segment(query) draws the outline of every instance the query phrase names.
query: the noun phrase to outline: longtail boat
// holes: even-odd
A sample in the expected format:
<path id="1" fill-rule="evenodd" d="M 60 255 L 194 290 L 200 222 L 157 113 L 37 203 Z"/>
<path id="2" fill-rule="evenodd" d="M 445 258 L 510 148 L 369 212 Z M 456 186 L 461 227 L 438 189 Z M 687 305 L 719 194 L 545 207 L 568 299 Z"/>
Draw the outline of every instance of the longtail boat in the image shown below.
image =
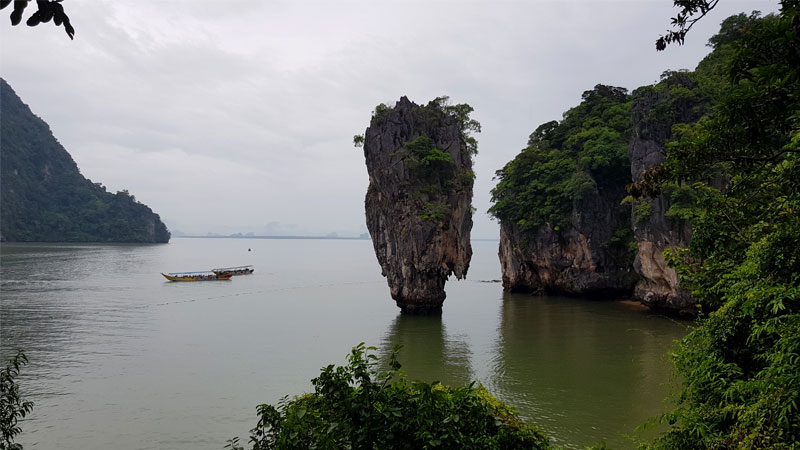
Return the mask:
<path id="1" fill-rule="evenodd" d="M 253 273 L 254 269 L 252 265 L 247 265 L 243 266 L 238 266 L 232 267 L 218 268 L 212 269 L 212 272 L 218 275 L 228 275 L 226 274 L 235 275 L 248 275 Z"/>
<path id="2" fill-rule="evenodd" d="M 233 274 L 217 274 L 212 271 L 202 271 L 200 272 L 190 272 L 168 273 L 169 274 L 161 273 L 167 280 L 174 281 L 203 281 L 226 280 L 230 280 Z"/>

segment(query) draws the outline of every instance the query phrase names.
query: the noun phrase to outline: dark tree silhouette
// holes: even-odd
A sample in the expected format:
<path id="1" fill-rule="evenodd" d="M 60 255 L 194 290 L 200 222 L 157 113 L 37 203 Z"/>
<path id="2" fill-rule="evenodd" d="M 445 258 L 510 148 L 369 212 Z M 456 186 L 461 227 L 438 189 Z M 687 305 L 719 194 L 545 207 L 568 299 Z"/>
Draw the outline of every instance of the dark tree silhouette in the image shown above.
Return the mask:
<path id="1" fill-rule="evenodd" d="M 674 6 L 680 9 L 676 17 L 671 18 L 671 24 L 678 30 L 668 30 L 666 35 L 660 36 L 656 42 L 656 49 L 660 51 L 664 50 L 668 44 L 676 43 L 681 46 L 684 43 L 685 37 L 695 23 L 697 22 L 710 12 L 719 2 L 719 0 L 673 0 Z M 780 3 L 782 12 L 800 7 L 800 0 L 781 0 Z M 800 34 L 800 15 L 794 14 L 792 22 L 794 34 Z"/>
<path id="2" fill-rule="evenodd" d="M 37 10 L 27 19 L 26 24 L 31 27 L 52 21 L 57 26 L 63 25 L 65 31 L 71 40 L 74 38 L 75 31 L 71 24 L 69 19 L 65 12 L 60 0 L 36 0 Z M 31 1 L 29 0 L 0 0 L 0 9 L 4 9 L 9 5 L 13 3 L 13 8 L 10 16 L 12 26 L 18 25 L 22 20 L 25 9 Z"/>
<path id="3" fill-rule="evenodd" d="M 664 50 L 668 44 L 675 43 L 682 46 L 686 35 L 695 23 L 701 19 L 713 9 L 718 4 L 719 0 L 674 0 L 674 6 L 680 8 L 680 11 L 676 17 L 671 18 L 672 26 L 677 28 L 677 30 L 669 30 L 665 36 L 660 36 L 656 43 L 656 49 L 659 51 Z"/>

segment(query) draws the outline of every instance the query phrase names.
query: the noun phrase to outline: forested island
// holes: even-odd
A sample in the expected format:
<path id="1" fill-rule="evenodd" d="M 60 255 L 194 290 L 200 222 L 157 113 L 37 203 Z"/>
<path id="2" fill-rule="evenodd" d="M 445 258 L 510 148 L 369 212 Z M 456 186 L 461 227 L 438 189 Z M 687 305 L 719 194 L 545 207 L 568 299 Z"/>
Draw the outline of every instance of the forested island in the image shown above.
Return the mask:
<path id="1" fill-rule="evenodd" d="M 105 187 L 84 177 L 69 154 L 56 139 L 46 123 L 30 111 L 5 80 L 0 79 L 0 194 L 0 238 L 5 241 L 34 242 L 118 242 L 167 243 L 171 234 L 158 215 L 125 190 L 114 193 L 107 192 Z"/>
<path id="2" fill-rule="evenodd" d="M 584 93 L 582 103 L 566 112 L 563 119 L 538 126 L 520 154 L 498 171 L 491 212 L 501 223 L 500 255 L 505 290 L 591 295 L 634 295 L 652 308 L 702 314 L 698 324 L 680 343 L 672 359 L 684 383 L 674 410 L 660 417 L 671 429 L 644 449 L 790 449 L 800 444 L 800 204 L 800 17 L 797 2 L 783 1 L 780 14 L 761 17 L 757 12 L 729 17 L 708 43 L 714 50 L 692 71 L 665 71 L 659 83 L 629 92 L 622 88 L 600 85 Z M 685 34 L 670 34 L 666 42 L 681 42 Z M 683 10 L 684 20 L 696 12 L 689 5 Z"/>
<path id="3" fill-rule="evenodd" d="M 675 143 L 715 115 L 734 85 L 727 77 L 745 30 L 776 18 L 759 19 L 757 14 L 742 14 L 725 19 L 719 33 L 710 39 L 711 53 L 692 71 L 664 71 L 658 84 L 639 87 L 630 93 L 624 88 L 600 84 L 583 93 L 581 104 L 565 112 L 562 120 L 543 123 L 531 135 L 523 151 L 495 174 L 499 182 L 492 192 L 493 204 L 489 211 L 501 224 L 500 256 L 505 290 L 603 297 L 633 297 L 652 308 L 691 316 L 697 312 L 696 303 L 679 281 L 675 269 L 667 264 L 663 253 L 688 247 L 692 234 L 692 220 L 703 215 L 698 182 L 711 189 L 723 189 L 732 172 L 725 163 L 714 167 L 712 171 L 660 180 L 657 187 L 648 182 L 655 171 L 661 171 Z"/>

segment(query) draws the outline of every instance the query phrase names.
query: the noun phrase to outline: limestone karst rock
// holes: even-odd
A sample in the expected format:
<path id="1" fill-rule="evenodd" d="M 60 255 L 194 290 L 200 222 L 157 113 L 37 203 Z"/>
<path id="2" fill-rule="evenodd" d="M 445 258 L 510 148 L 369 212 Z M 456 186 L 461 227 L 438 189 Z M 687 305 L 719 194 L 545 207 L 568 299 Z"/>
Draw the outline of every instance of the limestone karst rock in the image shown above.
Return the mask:
<path id="1" fill-rule="evenodd" d="M 501 221 L 499 255 L 502 271 L 502 279 L 504 290 L 512 292 L 527 292 L 545 294 L 577 295 L 599 298 L 624 298 L 631 294 L 636 278 L 627 262 L 627 258 L 617 249 L 607 244 L 614 236 L 615 231 L 626 225 L 629 218 L 618 208 L 622 193 L 612 191 L 599 193 L 583 202 L 577 202 L 569 224 L 564 230 L 556 231 L 547 223 L 534 232 L 524 232 L 515 224 Z"/>
<path id="2" fill-rule="evenodd" d="M 581 104 L 569 110 L 560 122 L 554 121 L 542 124 L 529 137 L 528 146 L 496 173 L 499 183 L 492 192 L 494 204 L 490 211 L 501 224 L 499 256 L 502 269 L 503 286 L 506 291 L 621 298 L 631 295 L 636 279 L 632 266 L 632 234 L 630 230 L 630 207 L 619 204 L 626 195 L 625 185 L 628 181 L 627 143 L 630 129 L 629 96 L 624 88 L 599 84 L 583 93 Z"/>
<path id="3" fill-rule="evenodd" d="M 475 152 L 476 141 L 467 134 L 471 131 L 479 131 L 479 124 L 468 118 L 472 108 L 467 105 L 446 105 L 446 98 L 439 98 L 422 107 L 403 97 L 392 107 L 378 105 L 363 138 L 363 147 L 369 178 L 369 185 L 365 200 L 366 220 L 378 260 L 389 285 L 392 297 L 404 313 L 439 313 L 446 296 L 444 286 L 450 274 L 461 280 L 466 276 L 472 254 L 470 235 L 472 224 L 472 189 L 473 185 L 472 156 Z"/>
<path id="4" fill-rule="evenodd" d="M 634 268 L 641 278 L 634 291 L 634 297 L 650 308 L 674 313 L 691 315 L 696 313 L 696 304 L 686 289 L 681 288 L 676 271 L 667 265 L 663 254 L 665 249 L 687 248 L 691 239 L 691 229 L 686 222 L 668 217 L 667 212 L 673 202 L 665 192 L 652 198 L 643 198 L 637 201 L 648 211 L 646 215 L 633 213 L 632 226 L 638 250 L 634 263 Z M 634 134 L 629 147 L 632 181 L 639 181 L 645 171 L 665 161 L 666 144 L 673 139 L 672 128 L 677 123 L 692 123 L 698 120 L 705 111 L 706 105 L 698 98 L 670 98 L 670 89 L 649 89 L 640 91 L 634 99 L 632 107 L 632 122 Z M 677 73 L 660 84 L 668 87 L 678 86 L 687 89 L 695 88 L 695 83 L 685 74 Z M 671 112 L 668 118 L 652 117 L 653 110 L 666 110 Z"/>

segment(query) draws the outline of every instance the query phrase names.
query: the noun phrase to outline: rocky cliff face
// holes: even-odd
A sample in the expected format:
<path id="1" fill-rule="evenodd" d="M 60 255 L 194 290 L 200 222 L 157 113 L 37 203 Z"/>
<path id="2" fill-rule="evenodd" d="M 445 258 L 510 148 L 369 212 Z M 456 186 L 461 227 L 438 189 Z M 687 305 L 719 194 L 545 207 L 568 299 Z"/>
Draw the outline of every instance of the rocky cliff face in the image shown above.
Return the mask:
<path id="1" fill-rule="evenodd" d="M 444 289 L 447 278 L 452 274 L 459 279 L 466 277 L 472 253 L 470 238 L 472 223 L 471 203 L 473 178 L 471 154 L 465 133 L 466 121 L 438 100 L 421 107 L 402 97 L 393 108 L 379 105 L 364 136 L 364 154 L 370 181 L 365 201 L 366 221 L 383 275 L 387 278 L 392 297 L 403 312 L 414 313 L 435 313 L 440 311 L 446 295 Z"/>
<path id="2" fill-rule="evenodd" d="M 633 237 L 630 228 L 630 208 L 620 204 L 626 194 L 625 186 L 629 181 L 628 145 L 630 134 L 630 100 L 625 88 L 598 85 L 582 94 L 582 103 L 566 112 L 561 121 L 542 124 L 530 136 L 527 147 L 496 173 L 499 182 L 492 192 L 494 205 L 489 210 L 501 223 L 500 259 L 502 268 L 504 289 L 508 291 L 562 294 L 603 297 L 623 297 L 631 295 L 636 280 L 633 270 Z"/>
<path id="3" fill-rule="evenodd" d="M 638 200 L 633 206 L 632 226 L 638 250 L 633 267 L 642 278 L 635 288 L 634 297 L 650 308 L 683 314 L 694 314 L 697 310 L 695 304 L 688 292 L 680 286 L 675 270 L 668 267 L 663 257 L 664 249 L 688 248 L 692 232 L 686 222 L 667 214 L 674 201 L 668 193 L 663 193 L 654 198 Z M 643 172 L 664 161 L 666 152 L 666 143 L 672 140 L 672 127 L 678 123 L 692 123 L 698 120 L 704 111 L 703 102 L 696 97 L 683 95 L 679 97 L 670 94 L 671 88 L 679 88 L 681 92 L 689 91 L 697 87 L 686 74 L 676 74 L 654 88 L 643 89 L 635 92 L 632 110 L 632 121 L 634 133 L 629 149 L 632 182 L 641 180 Z M 656 115 L 657 111 L 669 111 L 664 117 Z"/>
<path id="4" fill-rule="evenodd" d="M 516 225 L 507 221 L 501 221 L 500 247 L 499 251 L 504 289 L 508 291 L 592 296 L 601 298 L 630 296 L 637 279 L 631 268 L 631 254 L 625 238 L 618 243 L 620 230 L 626 230 L 630 218 L 625 210 L 619 207 L 624 192 L 618 188 L 613 192 L 601 192 L 576 204 L 570 219 L 570 225 L 561 231 L 554 231 L 550 224 L 544 224 L 536 233 L 524 232 Z"/>

